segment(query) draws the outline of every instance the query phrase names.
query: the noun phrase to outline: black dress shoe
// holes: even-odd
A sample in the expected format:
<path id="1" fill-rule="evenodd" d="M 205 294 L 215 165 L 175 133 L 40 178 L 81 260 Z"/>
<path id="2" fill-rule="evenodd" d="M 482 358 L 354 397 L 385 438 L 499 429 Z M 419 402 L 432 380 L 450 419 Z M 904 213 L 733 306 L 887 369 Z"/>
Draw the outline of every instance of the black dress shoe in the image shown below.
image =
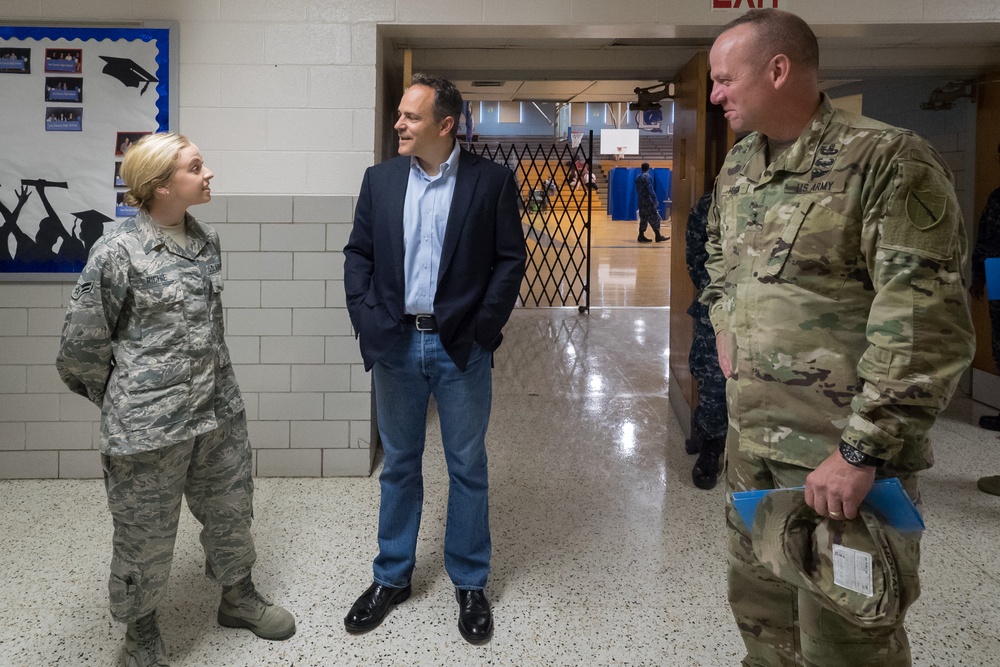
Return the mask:
<path id="1" fill-rule="evenodd" d="M 344 620 L 345 628 L 350 633 L 361 633 L 369 631 L 377 627 L 383 622 L 391 607 L 406 600 L 411 595 L 411 586 L 401 588 L 389 587 L 374 583 L 356 600 Z"/>
<path id="2" fill-rule="evenodd" d="M 642 243 L 649 243 L 653 241 L 649 238 L 644 235 L 640 234 L 637 238 L 637 242 Z"/>
<path id="3" fill-rule="evenodd" d="M 979 426 L 984 429 L 996 431 L 1000 431 L 1000 415 L 996 416 L 982 416 L 979 421 Z"/>
<path id="4" fill-rule="evenodd" d="M 667 241 L 670 237 L 665 235 L 657 234 L 655 237 L 655 242 L 659 243 Z"/>
<path id="5" fill-rule="evenodd" d="M 456 590 L 456 595 L 459 605 L 459 614 L 458 627 L 462 637 L 472 644 L 482 644 L 489 641 L 493 632 L 493 625 L 491 609 L 483 590 Z"/>
<path id="6" fill-rule="evenodd" d="M 692 480 L 696 487 L 707 490 L 714 488 L 717 482 L 720 459 L 725 449 L 725 438 L 720 438 L 702 440 L 699 456 L 692 470 Z"/>

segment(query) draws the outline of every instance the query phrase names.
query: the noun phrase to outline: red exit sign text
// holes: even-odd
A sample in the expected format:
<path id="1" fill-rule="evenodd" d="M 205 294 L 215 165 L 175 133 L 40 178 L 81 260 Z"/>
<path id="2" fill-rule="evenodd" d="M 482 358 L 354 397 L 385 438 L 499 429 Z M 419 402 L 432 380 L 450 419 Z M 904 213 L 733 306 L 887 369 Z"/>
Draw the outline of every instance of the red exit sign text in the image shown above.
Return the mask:
<path id="1" fill-rule="evenodd" d="M 740 7 L 745 4 L 747 9 L 755 9 L 770 8 L 777 9 L 779 4 L 779 0 L 745 0 L 712 0 L 712 9 L 735 9 Z"/>

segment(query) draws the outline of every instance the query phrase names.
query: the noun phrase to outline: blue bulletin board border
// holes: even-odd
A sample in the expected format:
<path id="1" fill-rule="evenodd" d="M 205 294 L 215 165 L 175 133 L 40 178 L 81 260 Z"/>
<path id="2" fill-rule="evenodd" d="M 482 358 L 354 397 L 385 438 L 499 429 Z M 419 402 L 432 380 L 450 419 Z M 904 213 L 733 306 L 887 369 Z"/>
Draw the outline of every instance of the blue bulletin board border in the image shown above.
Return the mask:
<path id="1" fill-rule="evenodd" d="M 0 25 L 0 46 L 7 40 L 58 40 L 146 42 L 155 48 L 156 108 L 154 123 L 160 133 L 175 130 L 178 107 L 177 93 L 178 84 L 174 75 L 179 62 L 177 23 L 170 21 L 144 21 L 126 25 L 80 26 L 13 25 Z M 71 262 L 17 263 L 12 260 L 0 262 L 0 281 L 72 281 L 83 268 L 83 263 L 77 261 Z"/>

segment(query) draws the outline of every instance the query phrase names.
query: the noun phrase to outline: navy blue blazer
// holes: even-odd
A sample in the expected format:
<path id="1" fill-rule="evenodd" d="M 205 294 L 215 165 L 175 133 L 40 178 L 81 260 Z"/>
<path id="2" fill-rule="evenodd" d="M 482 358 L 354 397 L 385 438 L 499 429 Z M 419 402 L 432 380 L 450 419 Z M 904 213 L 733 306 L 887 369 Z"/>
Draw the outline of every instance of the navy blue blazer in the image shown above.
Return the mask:
<path id="1" fill-rule="evenodd" d="M 514 307 L 525 270 L 526 250 L 517 204 L 516 182 L 510 169 L 462 149 L 459 159 L 457 177 L 443 241 L 433 313 L 437 319 L 442 345 L 457 367 L 464 371 L 475 342 L 488 351 L 494 351 L 502 342 L 502 330 Z M 404 304 L 405 294 L 403 212 L 411 158 L 401 156 L 366 169 L 355 212 L 353 229 L 345 249 L 344 279 L 348 310 L 357 336 L 366 370 L 382 357 L 404 331 Z"/>

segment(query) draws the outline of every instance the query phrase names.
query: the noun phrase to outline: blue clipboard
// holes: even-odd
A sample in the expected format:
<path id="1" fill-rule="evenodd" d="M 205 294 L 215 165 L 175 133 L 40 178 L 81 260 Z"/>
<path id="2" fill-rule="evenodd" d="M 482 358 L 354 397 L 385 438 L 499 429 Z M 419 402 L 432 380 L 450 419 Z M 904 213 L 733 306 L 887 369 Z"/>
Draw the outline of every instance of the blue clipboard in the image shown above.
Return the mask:
<path id="1" fill-rule="evenodd" d="M 912 501 L 903 489 L 898 479 L 890 478 L 876 481 L 863 501 L 864 505 L 881 516 L 887 524 L 904 533 L 924 531 L 925 527 L 922 517 Z M 733 493 L 733 504 L 746 526 L 752 528 L 755 513 L 760 500 L 767 494 L 780 489 L 767 489 Z M 793 487 L 800 490 L 805 487 Z"/>
<path id="2" fill-rule="evenodd" d="M 988 300 L 1000 300 L 1000 257 L 988 258 L 985 261 L 986 287 Z"/>

